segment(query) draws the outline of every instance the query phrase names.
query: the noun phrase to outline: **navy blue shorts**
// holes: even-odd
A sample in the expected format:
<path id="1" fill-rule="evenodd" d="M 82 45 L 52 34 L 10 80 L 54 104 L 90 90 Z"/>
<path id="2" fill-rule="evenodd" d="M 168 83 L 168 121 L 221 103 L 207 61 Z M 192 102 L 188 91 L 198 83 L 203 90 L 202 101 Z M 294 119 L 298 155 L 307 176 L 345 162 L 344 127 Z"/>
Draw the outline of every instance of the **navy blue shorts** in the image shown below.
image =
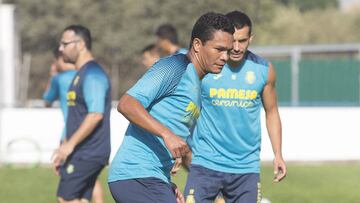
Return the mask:
<path id="1" fill-rule="evenodd" d="M 219 193 L 221 192 L 226 202 L 237 203 L 255 203 L 260 202 L 261 198 L 260 187 L 260 178 L 258 173 L 238 174 L 227 173 L 215 171 L 198 165 L 191 165 L 184 193 L 185 199 L 190 198 L 194 198 L 195 202 L 208 203 L 213 202 Z"/>
<path id="2" fill-rule="evenodd" d="M 109 187 L 112 195 L 116 203 L 143 203 L 147 202 L 165 203 L 177 203 L 176 198 L 174 193 L 170 184 L 165 182 L 160 179 L 151 177 L 149 178 L 142 178 L 125 180 L 121 180 L 109 183 Z"/>
<path id="3" fill-rule="evenodd" d="M 57 197 L 60 197 L 65 200 L 68 201 L 76 199 L 86 199 L 91 201 L 92 193 L 97 177 L 105 166 L 97 162 L 73 159 L 70 159 L 64 164 L 60 168 L 60 181 L 58 187 L 57 193 Z"/>

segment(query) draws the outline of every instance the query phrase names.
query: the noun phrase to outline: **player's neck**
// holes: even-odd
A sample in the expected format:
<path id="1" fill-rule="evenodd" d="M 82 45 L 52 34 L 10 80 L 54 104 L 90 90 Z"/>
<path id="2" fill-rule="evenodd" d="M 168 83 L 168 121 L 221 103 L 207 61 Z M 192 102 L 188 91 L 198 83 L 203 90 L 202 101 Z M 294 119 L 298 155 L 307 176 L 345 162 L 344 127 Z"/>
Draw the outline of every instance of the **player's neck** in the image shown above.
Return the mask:
<path id="1" fill-rule="evenodd" d="M 84 65 L 88 62 L 94 60 L 93 56 L 92 55 L 89 51 L 85 51 L 87 52 L 80 54 L 80 55 L 75 65 L 77 70 L 80 70 L 83 66 Z"/>
<path id="2" fill-rule="evenodd" d="M 197 73 L 197 76 L 198 74 L 200 80 L 204 77 L 206 73 L 205 68 L 202 68 L 202 64 L 199 58 L 193 51 L 192 49 L 191 51 L 189 51 L 187 55 L 189 59 L 190 59 L 194 66 Z"/>
<path id="3" fill-rule="evenodd" d="M 178 46 L 173 44 L 169 44 L 169 48 L 168 51 L 169 49 L 169 54 L 174 54 L 181 48 Z"/>
<path id="4" fill-rule="evenodd" d="M 67 72 L 65 71 L 75 70 L 75 68 L 73 67 L 63 67 L 61 72 Z"/>
<path id="5" fill-rule="evenodd" d="M 239 67 L 244 61 L 244 58 L 239 61 L 232 61 L 231 59 L 227 60 L 229 61 L 227 62 L 230 67 L 233 68 Z"/>

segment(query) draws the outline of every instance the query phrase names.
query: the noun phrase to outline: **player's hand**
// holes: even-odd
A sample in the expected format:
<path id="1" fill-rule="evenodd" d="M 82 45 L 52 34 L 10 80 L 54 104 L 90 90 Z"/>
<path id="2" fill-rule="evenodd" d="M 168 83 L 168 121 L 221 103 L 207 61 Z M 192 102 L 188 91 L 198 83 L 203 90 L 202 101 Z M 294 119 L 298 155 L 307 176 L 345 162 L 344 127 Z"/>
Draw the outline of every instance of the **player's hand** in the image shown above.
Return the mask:
<path id="1" fill-rule="evenodd" d="M 182 193 L 176 185 L 177 184 L 171 183 L 171 186 L 174 193 L 176 197 L 177 203 L 185 203 L 185 199 Z"/>
<path id="2" fill-rule="evenodd" d="M 170 172 L 172 176 L 173 175 L 176 175 L 177 171 L 179 170 L 182 164 L 182 158 L 177 158 L 176 157 L 175 162 Z"/>
<path id="3" fill-rule="evenodd" d="M 170 132 L 169 132 L 164 136 L 162 136 L 164 141 L 167 148 L 170 152 L 171 153 L 173 158 L 176 159 L 176 158 L 180 158 L 186 155 L 190 150 L 186 142 L 181 138 Z"/>
<path id="4" fill-rule="evenodd" d="M 58 74 L 58 69 L 56 65 L 56 63 L 52 63 L 50 67 L 49 76 L 52 77 L 53 77 Z"/>
<path id="5" fill-rule="evenodd" d="M 73 152 L 74 148 L 75 147 L 68 142 L 65 143 L 63 143 L 59 148 L 55 150 L 52 156 L 52 160 L 53 164 L 54 167 L 58 167 L 63 163 L 64 163 L 69 155 Z"/>
<path id="6" fill-rule="evenodd" d="M 282 157 L 275 157 L 274 162 L 274 178 L 273 182 L 279 182 L 286 177 L 287 169 L 286 171 L 286 166 L 285 162 Z"/>
<path id="7" fill-rule="evenodd" d="M 60 170 L 61 163 L 57 162 L 53 162 L 52 164 L 52 168 L 55 175 L 59 176 L 60 174 L 59 170 Z"/>

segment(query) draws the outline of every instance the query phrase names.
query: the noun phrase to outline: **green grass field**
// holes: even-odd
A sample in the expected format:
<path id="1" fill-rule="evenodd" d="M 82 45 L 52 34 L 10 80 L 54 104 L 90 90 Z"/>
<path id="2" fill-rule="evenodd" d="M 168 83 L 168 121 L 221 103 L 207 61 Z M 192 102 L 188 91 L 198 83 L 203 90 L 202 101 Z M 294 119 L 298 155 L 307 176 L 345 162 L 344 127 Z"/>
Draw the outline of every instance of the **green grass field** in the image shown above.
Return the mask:
<path id="1" fill-rule="evenodd" d="M 271 166 L 263 166 L 261 175 L 262 189 L 263 196 L 271 200 L 272 203 L 360 203 L 360 163 L 354 164 L 322 164 L 312 165 L 290 164 L 288 167 L 288 175 L 284 181 L 280 183 L 272 183 L 273 171 Z M 45 203 L 56 202 L 55 194 L 57 185 L 58 178 L 54 176 L 50 168 L 26 168 L 2 167 L 0 170 L 0 202 L 9 203 Z M 106 182 L 107 171 L 105 170 L 101 175 L 101 180 L 103 185 L 106 190 L 106 202 L 114 202 L 111 197 Z M 186 180 L 186 173 L 182 170 L 174 179 L 180 188 L 183 188 Z"/>

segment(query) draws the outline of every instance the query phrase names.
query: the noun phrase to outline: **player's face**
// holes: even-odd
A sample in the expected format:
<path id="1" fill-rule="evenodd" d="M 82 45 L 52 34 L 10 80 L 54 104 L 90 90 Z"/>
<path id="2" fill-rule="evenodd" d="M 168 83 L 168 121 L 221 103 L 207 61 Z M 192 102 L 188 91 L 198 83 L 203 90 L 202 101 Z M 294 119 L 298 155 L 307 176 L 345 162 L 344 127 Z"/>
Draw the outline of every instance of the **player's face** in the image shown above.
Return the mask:
<path id="1" fill-rule="evenodd" d="M 216 73 L 220 73 L 223 67 L 226 63 L 229 58 L 229 53 L 233 46 L 233 37 L 230 33 L 219 30 L 218 30 L 213 33 L 213 37 L 212 39 L 205 42 L 205 44 L 201 44 L 199 51 L 199 57 L 200 63 L 202 63 L 205 72 Z"/>
<path id="2" fill-rule="evenodd" d="M 63 33 L 61 40 L 59 44 L 59 50 L 62 54 L 63 59 L 66 63 L 70 63 L 75 64 L 77 60 L 79 55 L 79 51 L 78 44 L 81 40 L 80 38 L 76 36 L 74 31 L 70 30 L 68 30 Z"/>
<path id="3" fill-rule="evenodd" d="M 249 28 L 250 27 L 246 26 L 240 29 L 235 29 L 234 37 L 233 48 L 230 53 L 230 60 L 236 62 L 240 62 L 243 58 L 245 54 L 252 39 L 252 37 L 249 32 Z"/>
<path id="4" fill-rule="evenodd" d="M 75 69 L 74 65 L 70 63 L 66 63 L 63 58 L 63 56 L 60 56 L 56 61 L 57 66 L 58 68 L 58 72 L 61 72 L 72 69 Z"/>
<path id="5" fill-rule="evenodd" d="M 164 39 L 158 38 L 157 43 L 157 47 L 159 47 L 161 52 L 164 54 L 169 55 L 167 54 L 171 54 L 168 49 L 170 49 L 167 47 L 169 47 L 168 45 L 169 43 L 167 39 Z"/>
<path id="6" fill-rule="evenodd" d="M 149 51 L 145 51 L 142 56 L 142 62 L 145 66 L 145 67 L 149 68 L 160 58 L 156 56 L 155 56 Z"/>

